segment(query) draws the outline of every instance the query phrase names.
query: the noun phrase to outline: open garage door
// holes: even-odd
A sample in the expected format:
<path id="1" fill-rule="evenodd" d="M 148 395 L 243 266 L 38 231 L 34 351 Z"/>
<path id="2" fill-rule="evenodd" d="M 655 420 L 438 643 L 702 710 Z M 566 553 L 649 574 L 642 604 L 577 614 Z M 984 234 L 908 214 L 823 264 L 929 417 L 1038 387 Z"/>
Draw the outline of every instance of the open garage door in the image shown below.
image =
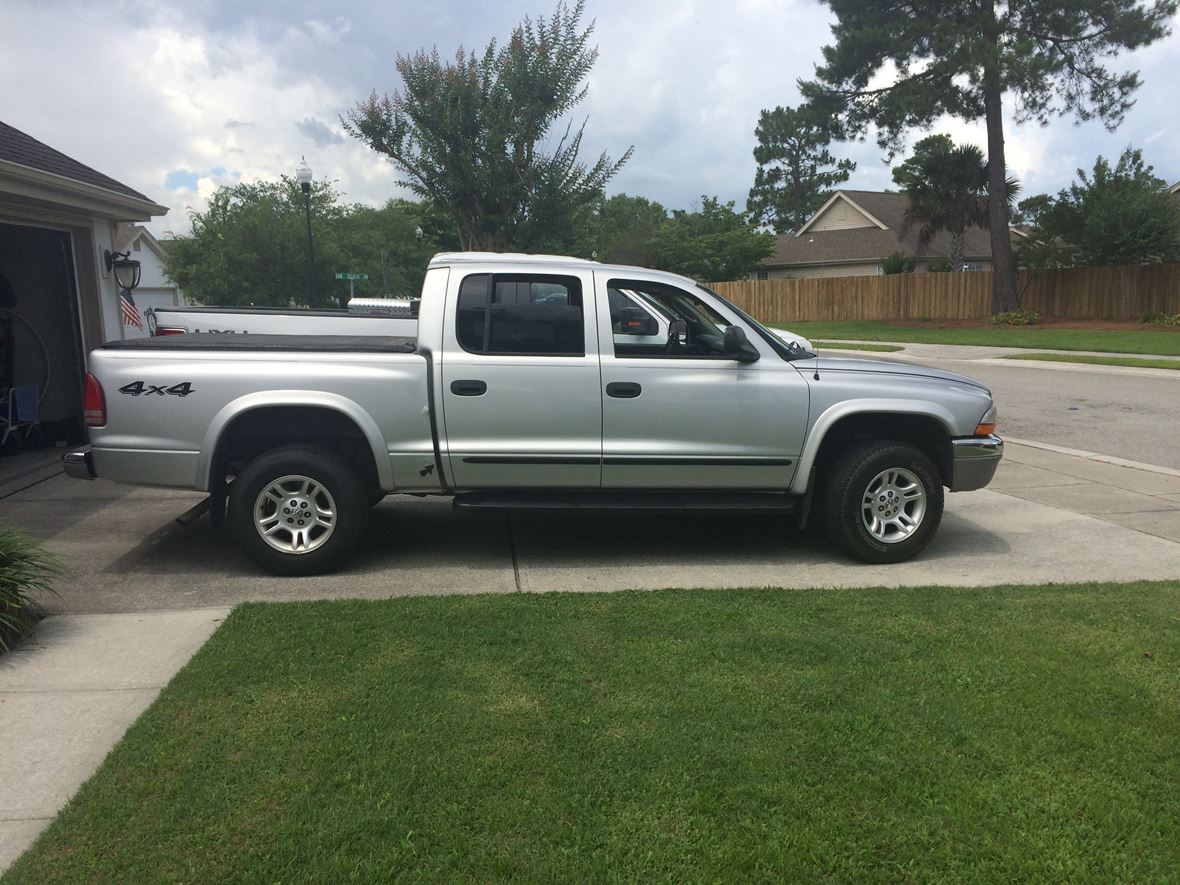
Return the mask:
<path id="1" fill-rule="evenodd" d="M 29 385 L 36 387 L 38 417 L 42 427 L 41 438 L 50 444 L 60 439 L 74 441 L 83 438 L 81 381 L 83 365 L 74 262 L 69 233 L 30 226 L 0 224 L 0 395 L 14 387 Z"/>

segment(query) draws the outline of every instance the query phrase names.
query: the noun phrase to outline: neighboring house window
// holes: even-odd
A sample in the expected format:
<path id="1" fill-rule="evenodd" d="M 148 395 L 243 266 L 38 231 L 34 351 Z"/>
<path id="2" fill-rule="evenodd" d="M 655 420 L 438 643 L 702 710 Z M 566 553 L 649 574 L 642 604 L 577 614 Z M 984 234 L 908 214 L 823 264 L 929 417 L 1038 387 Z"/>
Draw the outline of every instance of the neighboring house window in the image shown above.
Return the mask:
<path id="1" fill-rule="evenodd" d="M 769 279 L 769 271 L 756 271 L 756 279 L 760 281 L 764 281 Z"/>
<path id="2" fill-rule="evenodd" d="M 979 261 L 968 261 L 964 263 L 964 271 L 971 272 L 976 272 L 985 270 L 984 263 Z"/>
<path id="3" fill-rule="evenodd" d="M 478 274 L 466 277 L 460 287 L 456 318 L 456 336 L 464 350 L 477 354 L 585 356 L 581 282 L 575 277 L 508 274 Z"/>

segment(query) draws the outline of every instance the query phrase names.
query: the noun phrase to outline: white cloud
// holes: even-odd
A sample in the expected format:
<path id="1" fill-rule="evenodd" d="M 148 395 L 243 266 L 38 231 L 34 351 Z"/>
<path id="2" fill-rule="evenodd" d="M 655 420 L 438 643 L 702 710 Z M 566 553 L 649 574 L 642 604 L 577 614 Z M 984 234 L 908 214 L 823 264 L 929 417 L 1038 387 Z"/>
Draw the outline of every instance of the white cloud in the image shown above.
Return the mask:
<path id="1" fill-rule="evenodd" d="M 318 176 L 333 178 L 350 199 L 374 203 L 405 193 L 391 164 L 342 133 L 337 119 L 374 88 L 381 92 L 398 88 L 392 57 L 436 45 L 446 58 L 461 44 L 479 49 L 493 36 L 502 40 L 525 13 L 550 12 L 550 0 L 520 0 L 483 4 L 455 0 L 351 3 L 344 18 L 324 14 L 321 6 L 267 0 L 158 4 L 129 0 L 100 8 L 66 0 L 49 4 L 10 0 L 5 5 L 6 31 L 25 35 L 0 53 L 0 80 L 6 87 L 3 120 L 169 206 L 170 214 L 152 225 L 158 231 L 187 229 L 187 208 L 201 208 L 217 185 L 290 174 L 304 154 Z M 642 194 L 672 207 L 688 207 L 704 193 L 743 204 L 754 173 L 753 130 L 761 109 L 799 101 L 795 80 L 808 77 L 829 34 L 829 10 L 810 0 L 750 0 L 637 3 L 632 0 L 592 0 L 586 14 L 595 19 L 599 60 L 590 77 L 590 96 L 574 115 L 577 122 L 589 116 L 582 157 L 590 162 L 604 149 L 617 158 L 632 144 L 636 154 L 609 189 Z M 1091 166 L 1096 155 L 1117 156 L 1127 144 L 1142 145 L 1161 178 L 1180 180 L 1180 140 L 1171 137 L 1172 84 L 1180 72 L 1180 35 L 1113 62 L 1113 66 L 1140 68 L 1145 83 L 1124 125 L 1113 136 L 1096 123 L 1007 126 L 1008 167 L 1024 181 L 1026 194 L 1064 188 L 1078 166 Z M 849 186 L 875 188 L 891 186 L 889 169 L 871 138 L 836 149 L 860 163 Z M 948 120 L 933 129 L 985 147 L 983 126 Z"/>

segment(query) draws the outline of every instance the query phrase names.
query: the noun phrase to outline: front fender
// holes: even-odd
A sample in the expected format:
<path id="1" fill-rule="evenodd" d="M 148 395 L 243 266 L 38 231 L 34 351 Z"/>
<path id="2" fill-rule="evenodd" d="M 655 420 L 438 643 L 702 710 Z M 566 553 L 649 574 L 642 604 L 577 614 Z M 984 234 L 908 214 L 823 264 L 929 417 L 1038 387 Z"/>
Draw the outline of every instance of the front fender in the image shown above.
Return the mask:
<path id="1" fill-rule="evenodd" d="M 857 414 L 880 413 L 926 417 L 938 421 L 947 433 L 948 438 L 954 435 L 951 429 L 955 426 L 955 418 L 951 411 L 939 403 L 925 400 L 867 398 L 842 401 L 831 406 L 819 415 L 809 432 L 790 489 L 792 493 L 803 494 L 807 491 L 812 469 L 824 439 L 833 426 L 843 419 Z"/>
<path id="2" fill-rule="evenodd" d="M 207 429 L 201 445 L 197 467 L 196 488 L 209 491 L 213 457 L 223 433 L 233 420 L 258 408 L 287 406 L 316 407 L 330 409 L 343 414 L 354 422 L 364 435 L 372 451 L 380 484 L 383 489 L 393 489 L 393 472 L 385 439 L 373 418 L 354 401 L 338 394 L 311 390 L 291 390 L 287 391 L 269 391 L 244 395 L 230 402 L 216 414 Z"/>

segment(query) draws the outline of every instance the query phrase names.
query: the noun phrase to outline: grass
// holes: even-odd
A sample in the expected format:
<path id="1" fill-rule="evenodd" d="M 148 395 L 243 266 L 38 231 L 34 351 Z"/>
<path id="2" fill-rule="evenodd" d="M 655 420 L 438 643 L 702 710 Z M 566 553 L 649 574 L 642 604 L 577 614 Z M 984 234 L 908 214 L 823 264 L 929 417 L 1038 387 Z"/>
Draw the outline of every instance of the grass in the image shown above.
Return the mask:
<path id="1" fill-rule="evenodd" d="M 854 322 L 809 322 L 772 324 L 812 339 L 837 339 L 915 343 L 1017 347 L 1022 348 L 1180 356 L 1180 333 L 1149 328 L 1120 330 L 1062 328 L 1051 325 L 1017 328 L 982 325 L 978 328 L 940 328 L 935 325 L 899 325 L 878 321 L 858 321 Z"/>
<path id="2" fill-rule="evenodd" d="M 829 349 L 842 349 L 863 351 L 870 352 L 896 352 L 903 351 L 905 347 L 894 345 L 889 345 L 866 343 L 858 343 L 819 341 L 814 341 L 813 344 L 816 348 Z"/>
<path id="3" fill-rule="evenodd" d="M 1114 357 L 1068 354 L 1032 353 L 1004 356 L 1005 359 L 1045 361 L 1094 364 L 1102 365 L 1180 370 L 1180 360 L 1174 359 L 1151 359 L 1120 357 Z"/>
<path id="4" fill-rule="evenodd" d="M 1174 878 L 1180 856 L 1180 583 L 974 589 L 669 591 L 650 593 L 483 596 L 241 606 L 170 685 L 4 882 L 174 881 L 535 880 L 1143 881 Z"/>

